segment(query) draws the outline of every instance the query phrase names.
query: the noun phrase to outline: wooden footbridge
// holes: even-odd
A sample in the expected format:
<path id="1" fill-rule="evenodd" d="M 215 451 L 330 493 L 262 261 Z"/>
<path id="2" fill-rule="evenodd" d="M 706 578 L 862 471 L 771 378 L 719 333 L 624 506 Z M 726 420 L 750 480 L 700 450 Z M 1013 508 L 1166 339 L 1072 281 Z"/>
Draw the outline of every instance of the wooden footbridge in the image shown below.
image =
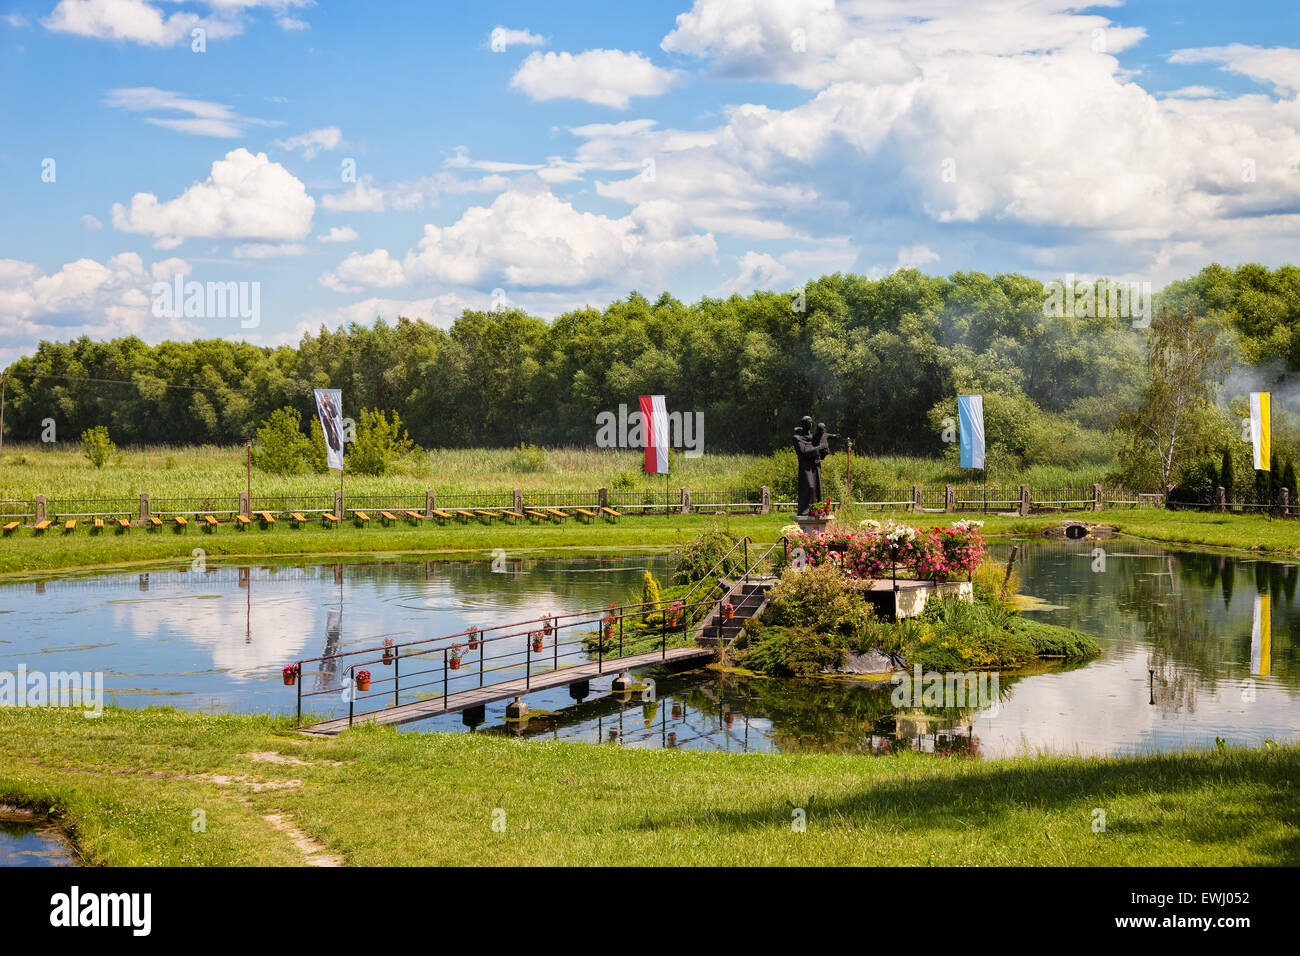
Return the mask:
<path id="1" fill-rule="evenodd" d="M 315 735 L 334 735 L 358 723 L 400 724 L 456 712 L 481 712 L 486 705 L 508 699 L 507 719 L 526 717 L 525 694 L 566 685 L 585 692 L 589 680 L 614 673 L 613 691 L 626 690 L 634 684 L 629 672 L 636 668 L 710 658 L 718 645 L 733 641 L 745 620 L 761 611 L 770 579 L 764 571 L 774 559 L 786 557 L 787 541 L 782 537 L 751 564 L 748 537 L 744 537 L 680 601 L 610 606 L 483 628 L 470 628 L 452 635 L 341 652 L 298 661 L 286 669 L 285 680 L 296 687 L 299 731 Z M 303 709 L 328 701 L 332 708 L 343 695 L 348 714 L 303 724 Z M 733 617 L 723 613 L 727 603 L 733 605 Z"/>

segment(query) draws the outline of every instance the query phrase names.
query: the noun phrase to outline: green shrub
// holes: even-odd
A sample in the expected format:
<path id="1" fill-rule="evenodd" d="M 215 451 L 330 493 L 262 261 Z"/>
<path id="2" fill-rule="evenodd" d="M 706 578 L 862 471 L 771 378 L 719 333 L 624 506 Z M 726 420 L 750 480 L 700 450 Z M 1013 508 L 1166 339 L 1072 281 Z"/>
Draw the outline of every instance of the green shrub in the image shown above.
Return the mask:
<path id="1" fill-rule="evenodd" d="M 1037 656 L 1074 660 L 1090 657 L 1100 653 L 1100 645 L 1092 638 L 1082 632 L 1016 615 L 1009 623 L 1009 628 L 1032 643 Z"/>
<path id="2" fill-rule="evenodd" d="M 294 408 L 287 406 L 274 411 L 257 430 L 253 461 L 256 467 L 271 474 L 284 475 L 298 474 L 307 470 L 312 445 L 302 433 L 300 413 Z"/>
<path id="3" fill-rule="evenodd" d="M 672 581 L 679 584 L 691 584 L 702 580 L 737 542 L 737 538 L 721 527 L 715 526 L 700 533 L 676 555 L 676 560 Z M 743 565 L 743 556 L 738 550 L 717 573 L 724 575 Z"/>
<path id="4" fill-rule="evenodd" d="M 649 624 L 653 618 L 657 618 L 654 612 L 660 599 L 660 588 L 652 573 L 648 570 L 644 572 L 641 601 L 647 608 L 642 617 L 643 623 Z"/>
<path id="5" fill-rule="evenodd" d="M 837 669 L 842 665 L 845 649 L 841 638 L 834 635 L 820 634 L 809 628 L 767 626 L 751 622 L 747 627 L 747 649 L 743 659 L 744 666 L 755 671 L 780 677 L 813 677 L 828 669 Z"/>
<path id="6" fill-rule="evenodd" d="M 1014 605 L 1014 600 L 1019 591 L 1020 581 L 1018 574 L 1013 568 L 1009 576 L 1005 565 L 986 560 L 975 571 L 972 576 L 974 597 L 977 602 L 986 603 L 1000 603 L 1010 607 Z"/>
<path id="7" fill-rule="evenodd" d="M 109 435 L 108 429 L 101 425 L 86 430 L 80 435 L 85 456 L 97 470 L 105 465 L 116 448 Z"/>
<path id="8" fill-rule="evenodd" d="M 793 628 L 807 628 L 819 634 L 832 635 L 846 641 L 857 642 L 874 618 L 873 608 L 838 567 L 827 564 L 808 567 L 801 571 L 786 570 L 768 593 L 768 605 L 764 613 L 764 622 L 774 626 Z"/>
<path id="9" fill-rule="evenodd" d="M 546 449 L 523 442 L 513 450 L 509 465 L 511 470 L 520 473 L 543 473 L 551 469 Z"/>
<path id="10" fill-rule="evenodd" d="M 347 452 L 346 463 L 349 471 L 369 475 L 383 475 L 412 450 L 413 444 L 403 429 L 399 413 L 392 412 L 390 421 L 388 414 L 378 409 L 363 409 L 355 438 Z"/>
<path id="11" fill-rule="evenodd" d="M 609 490 L 622 491 L 626 491 L 631 490 L 637 486 L 637 482 L 636 473 L 629 471 L 621 471 L 616 473 L 609 481 L 608 486 Z"/>

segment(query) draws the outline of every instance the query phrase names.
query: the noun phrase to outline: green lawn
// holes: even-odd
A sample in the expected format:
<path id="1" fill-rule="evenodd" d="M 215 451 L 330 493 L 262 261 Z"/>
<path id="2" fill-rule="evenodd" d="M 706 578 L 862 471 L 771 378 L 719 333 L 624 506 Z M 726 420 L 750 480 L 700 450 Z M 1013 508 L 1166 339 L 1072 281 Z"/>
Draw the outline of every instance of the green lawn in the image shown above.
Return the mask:
<path id="1" fill-rule="evenodd" d="M 67 710 L 0 709 L 0 799 L 53 811 L 72 834 L 87 862 L 111 865 L 283 865 L 335 857 L 350 865 L 557 864 L 743 865 L 954 864 L 1187 866 L 1300 863 L 1300 747 L 1286 747 L 1131 758 L 1029 758 L 985 762 L 907 754 L 885 757 L 705 753 L 513 739 L 487 735 L 404 733 L 367 726 L 324 741 L 295 735 L 284 719 L 109 709 L 96 721 Z M 806 814 L 806 833 L 793 830 L 797 809 Z M 1097 809 L 1105 812 L 1105 832 L 1093 832 Z M 200 810 L 206 832 L 194 832 Z"/>

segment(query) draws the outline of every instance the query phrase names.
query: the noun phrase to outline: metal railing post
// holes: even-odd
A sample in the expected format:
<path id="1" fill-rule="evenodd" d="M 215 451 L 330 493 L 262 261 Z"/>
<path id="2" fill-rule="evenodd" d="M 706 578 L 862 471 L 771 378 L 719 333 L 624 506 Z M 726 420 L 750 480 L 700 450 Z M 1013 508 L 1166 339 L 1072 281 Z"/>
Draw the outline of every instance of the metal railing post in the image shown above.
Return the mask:
<path id="1" fill-rule="evenodd" d="M 448 709 L 448 652 L 446 648 L 443 649 L 443 663 L 444 703 L 444 714 Z"/>
<path id="2" fill-rule="evenodd" d="M 526 637 L 526 689 L 530 689 L 531 683 L 531 637 Z"/>
<path id="3" fill-rule="evenodd" d="M 297 672 L 297 677 L 295 682 L 297 686 L 297 705 L 296 709 L 297 713 L 297 725 L 301 727 L 302 705 L 302 684 L 304 680 L 302 669 L 302 663 L 301 661 L 296 664 Z"/>
<path id="4" fill-rule="evenodd" d="M 399 702 L 400 674 L 400 648 L 395 647 L 393 664 L 394 668 L 394 707 L 398 706 Z"/>
<path id="5" fill-rule="evenodd" d="M 349 728 L 353 725 L 356 686 L 354 673 L 356 665 L 350 665 L 349 670 Z"/>

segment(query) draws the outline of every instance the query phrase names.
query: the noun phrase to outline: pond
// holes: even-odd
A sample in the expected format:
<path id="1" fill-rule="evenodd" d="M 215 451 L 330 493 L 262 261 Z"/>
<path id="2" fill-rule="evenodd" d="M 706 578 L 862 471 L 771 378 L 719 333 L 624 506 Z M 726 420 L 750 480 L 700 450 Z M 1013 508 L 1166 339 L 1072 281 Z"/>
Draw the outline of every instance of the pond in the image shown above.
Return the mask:
<path id="1" fill-rule="evenodd" d="M 54 826 L 24 811 L 0 805 L 0 867 L 52 867 L 76 865 L 76 858 L 70 846 L 60 831 Z"/>
<path id="2" fill-rule="evenodd" d="M 1021 542 L 1018 569 L 1035 617 L 1092 633 L 1104 648 L 1100 657 L 1076 666 L 1042 665 L 1000 675 L 999 700 L 992 708 L 935 710 L 894 706 L 888 683 L 775 681 L 699 669 L 677 672 L 654 668 L 642 672 L 643 690 L 609 696 L 610 675 L 591 682 L 591 696 L 577 703 L 564 687 L 528 695 L 531 717 L 524 726 L 504 722 L 505 702 L 491 705 L 477 731 L 699 749 L 879 753 L 903 747 L 989 756 L 1031 752 L 1119 754 L 1177 750 L 1193 746 L 1293 741 L 1300 737 L 1299 607 L 1293 606 L 1300 565 L 1173 550 L 1121 540 L 1098 542 Z M 325 653 L 454 633 L 471 624 L 486 626 L 638 599 L 645 568 L 665 579 L 669 559 L 656 555 L 592 559 L 534 559 L 450 562 L 368 561 L 321 565 L 172 565 L 129 574 L 67 575 L 0 585 L 0 671 L 102 671 L 106 701 L 124 706 L 169 705 L 208 712 L 293 712 L 297 693 L 279 679 L 283 664 Z M 403 730 L 467 731 L 464 717 L 454 714 L 403 726 Z M 1011 544 L 1002 540 L 991 545 L 991 556 L 1004 561 Z"/>

